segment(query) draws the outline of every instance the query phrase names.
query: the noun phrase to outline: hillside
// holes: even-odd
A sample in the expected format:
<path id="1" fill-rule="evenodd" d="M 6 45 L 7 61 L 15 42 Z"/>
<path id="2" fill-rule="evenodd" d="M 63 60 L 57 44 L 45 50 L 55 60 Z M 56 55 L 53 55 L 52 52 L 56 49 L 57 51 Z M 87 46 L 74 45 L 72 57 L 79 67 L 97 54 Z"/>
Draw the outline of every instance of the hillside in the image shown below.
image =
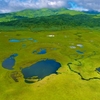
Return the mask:
<path id="1" fill-rule="evenodd" d="M 26 29 L 30 30 L 34 31 L 33 30 L 37 31 L 46 30 L 60 30 L 65 29 L 69 27 L 88 27 L 92 28 L 96 27 L 100 27 L 100 14 L 95 12 L 96 11 L 84 12 L 69 10 L 64 8 L 56 9 L 52 9 L 42 8 L 44 9 L 40 9 L 34 10 L 30 9 L 17 12 L 10 13 L 6 14 L 0 14 L 0 30 L 26 30 Z"/>
<path id="2" fill-rule="evenodd" d="M 41 9 L 33 10 L 35 9 L 29 9 L 17 12 L 10 13 L 0 14 L 0 22 L 5 22 L 19 19 L 26 18 L 34 18 L 44 16 L 57 15 L 66 14 L 75 15 L 80 14 L 84 14 L 84 12 L 75 11 L 66 9 L 65 8 L 55 9 L 50 9 L 45 8 Z"/>
<path id="3" fill-rule="evenodd" d="M 2 27 L 6 29 L 5 27 L 11 27 L 11 29 L 13 29 L 12 27 L 16 28 L 20 27 L 21 28 L 29 29 L 33 30 L 37 28 L 37 30 L 44 30 L 52 28 L 55 30 L 55 28 L 58 29 L 56 28 L 60 29 L 64 29 L 68 27 L 88 27 L 92 28 L 96 27 L 100 27 L 100 18 L 94 18 L 94 15 L 87 15 L 83 14 L 73 15 L 66 14 L 62 14 L 60 15 L 54 15 L 48 16 L 44 16 L 33 18 L 29 18 L 23 17 L 16 20 L 11 21 L 7 22 L 2 22 L 0 23 L 0 27 Z"/>

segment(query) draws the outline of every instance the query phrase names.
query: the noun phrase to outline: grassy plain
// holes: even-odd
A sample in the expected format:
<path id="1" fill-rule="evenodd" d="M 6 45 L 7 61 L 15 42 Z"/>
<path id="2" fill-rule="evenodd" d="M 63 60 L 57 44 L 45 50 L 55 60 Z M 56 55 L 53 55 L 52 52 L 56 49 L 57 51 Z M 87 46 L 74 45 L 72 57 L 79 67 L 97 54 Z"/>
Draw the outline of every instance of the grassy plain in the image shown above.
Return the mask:
<path id="1" fill-rule="evenodd" d="M 81 73 L 84 78 L 89 78 L 96 77 L 100 78 L 100 74 L 96 71 L 94 70 L 100 66 L 100 61 L 99 63 L 100 57 L 100 30 L 85 28 L 77 27 L 79 28 L 75 28 L 58 31 L 43 31 L 39 32 L 25 31 L 4 31 L 0 32 L 0 100 L 99 100 L 100 96 L 100 80 L 98 79 L 94 79 L 89 81 L 83 80 L 82 80 L 79 75 L 73 72 L 68 68 L 67 64 L 71 62 L 72 63 L 71 68 L 76 71 Z M 45 58 L 54 59 L 58 62 L 62 63 L 61 64 L 61 68 L 58 70 L 59 74 L 57 75 L 53 74 L 49 76 L 46 77 L 40 81 L 32 84 L 28 84 L 24 82 L 24 79 L 22 74 L 21 73 L 20 68 L 23 68 L 31 65 L 40 60 Z M 18 53 L 18 56 L 14 59 L 16 59 L 16 63 L 14 67 L 14 70 L 8 70 L 3 68 L 2 66 L 2 62 L 8 57 L 14 53 Z M 9 39 L 30 39 L 28 38 L 32 38 L 38 41 L 34 42 L 30 40 L 14 43 L 9 42 Z M 40 50 L 40 48 L 44 48 L 47 49 L 47 53 L 43 55 L 38 55 L 34 53 L 31 53 L 35 50 Z M 15 82 L 11 77 L 11 73 L 15 72 L 16 70 L 20 76 L 18 79 L 19 82 Z M 76 50 L 79 50 L 85 53 L 81 54 L 77 53 Z M 49 35 L 54 35 L 54 37 L 49 37 Z M 27 45 L 24 48 L 23 45 Z M 78 46 L 80 44 L 83 46 Z"/>

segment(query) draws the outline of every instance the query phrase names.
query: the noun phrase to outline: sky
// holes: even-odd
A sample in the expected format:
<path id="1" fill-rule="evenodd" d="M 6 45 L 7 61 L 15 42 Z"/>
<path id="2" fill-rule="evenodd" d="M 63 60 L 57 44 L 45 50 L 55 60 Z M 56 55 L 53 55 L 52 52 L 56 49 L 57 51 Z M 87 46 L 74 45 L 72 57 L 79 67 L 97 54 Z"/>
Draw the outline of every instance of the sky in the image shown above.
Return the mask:
<path id="1" fill-rule="evenodd" d="M 18 11 L 26 9 L 34 9 L 49 8 L 60 8 L 64 7 L 69 9 L 71 10 L 86 11 L 91 10 L 95 10 L 100 12 L 100 0 L 0 0 L 0 13 L 5 13 Z"/>

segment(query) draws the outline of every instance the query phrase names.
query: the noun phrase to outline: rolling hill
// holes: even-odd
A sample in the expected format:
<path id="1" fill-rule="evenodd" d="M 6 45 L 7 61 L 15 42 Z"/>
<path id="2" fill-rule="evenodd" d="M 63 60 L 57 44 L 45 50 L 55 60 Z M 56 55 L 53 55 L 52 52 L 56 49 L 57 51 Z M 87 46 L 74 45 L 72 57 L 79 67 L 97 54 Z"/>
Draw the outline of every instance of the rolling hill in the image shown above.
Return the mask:
<path id="1" fill-rule="evenodd" d="M 65 29 L 69 27 L 88 27 L 92 28 L 96 27 L 100 27 L 100 15 L 98 12 L 97 14 L 91 11 L 92 12 L 84 12 L 69 10 L 64 8 L 56 9 L 52 9 L 42 8 L 44 9 L 40 9 L 34 10 L 30 9 L 17 12 L 10 13 L 4 14 L 0 14 L 0 30 L 21 30 L 25 29 L 26 31 L 26 29 L 31 30 L 39 30 L 37 31 L 46 30 L 58 30 Z"/>
<path id="2" fill-rule="evenodd" d="M 42 9 L 36 9 L 38 10 L 31 9 L 27 9 L 22 11 L 10 13 L 0 14 L 0 22 L 5 22 L 19 19 L 26 18 L 34 18 L 44 16 L 58 15 L 65 14 L 75 15 L 80 14 L 84 14 L 84 12 L 75 11 L 66 9 L 67 8 L 54 9 L 50 9 L 44 8 Z"/>

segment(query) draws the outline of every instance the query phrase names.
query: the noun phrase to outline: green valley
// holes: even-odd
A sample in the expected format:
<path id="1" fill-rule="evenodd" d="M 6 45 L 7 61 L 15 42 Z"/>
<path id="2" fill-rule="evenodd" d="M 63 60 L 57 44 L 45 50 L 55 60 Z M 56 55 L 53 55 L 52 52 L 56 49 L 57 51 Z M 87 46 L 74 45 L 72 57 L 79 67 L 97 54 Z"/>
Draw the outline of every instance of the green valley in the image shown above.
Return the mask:
<path id="1" fill-rule="evenodd" d="M 23 11 L 0 15 L 0 85 L 0 100 L 99 100 L 100 96 L 99 94 L 100 90 L 100 64 L 99 60 L 100 56 L 100 21 L 99 14 L 87 14 L 84 12 L 72 11 L 67 9 L 61 8 L 63 9 L 51 9 L 31 10 L 27 10 Z M 52 59 L 60 63 L 61 67 L 54 73 L 47 76 L 42 79 L 38 79 L 36 75 L 28 78 L 29 83 L 25 82 L 25 77 L 22 72 L 22 69 L 27 68 L 40 61 L 43 60 L 45 61 L 47 59 Z M 8 64 L 13 62 L 14 65 L 12 70 L 3 67 L 4 60 Z M 41 49 L 47 50 L 43 54 L 39 54 Z M 16 56 L 15 58 L 12 56 Z"/>

